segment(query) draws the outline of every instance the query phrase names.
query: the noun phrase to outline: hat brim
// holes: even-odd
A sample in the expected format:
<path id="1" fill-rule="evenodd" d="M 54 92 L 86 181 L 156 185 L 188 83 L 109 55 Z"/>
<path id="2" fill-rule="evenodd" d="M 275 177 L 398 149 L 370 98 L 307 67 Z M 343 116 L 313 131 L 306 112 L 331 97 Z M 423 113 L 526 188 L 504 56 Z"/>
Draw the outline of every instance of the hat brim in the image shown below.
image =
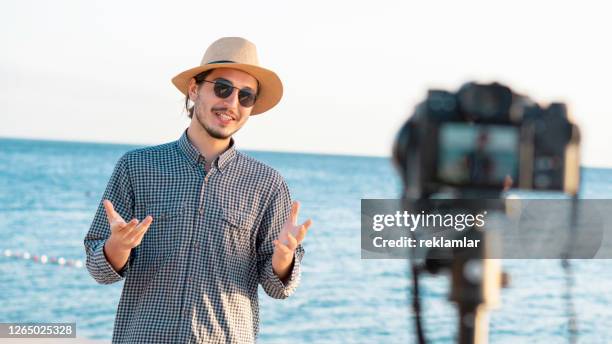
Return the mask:
<path id="1" fill-rule="evenodd" d="M 283 87 L 280 78 L 273 72 L 267 69 L 253 65 L 236 63 L 215 63 L 196 67 L 185 71 L 172 78 L 172 82 L 184 95 L 188 96 L 188 88 L 191 79 L 201 73 L 209 70 L 221 68 L 229 68 L 239 70 L 249 74 L 259 81 L 259 93 L 250 115 L 256 115 L 264 112 L 274 107 L 281 100 L 283 93 Z"/>

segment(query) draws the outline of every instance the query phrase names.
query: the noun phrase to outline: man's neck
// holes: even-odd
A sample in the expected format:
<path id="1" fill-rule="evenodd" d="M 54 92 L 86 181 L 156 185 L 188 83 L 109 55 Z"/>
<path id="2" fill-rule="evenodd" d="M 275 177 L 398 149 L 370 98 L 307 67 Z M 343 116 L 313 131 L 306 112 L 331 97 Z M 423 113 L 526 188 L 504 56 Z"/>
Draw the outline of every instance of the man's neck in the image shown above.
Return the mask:
<path id="1" fill-rule="evenodd" d="M 187 135 L 191 143 L 197 148 L 201 155 L 203 155 L 206 161 L 206 170 L 209 171 L 213 161 L 229 147 L 231 138 L 223 139 L 212 138 L 205 129 L 198 125 L 196 125 L 192 122 L 187 131 Z"/>

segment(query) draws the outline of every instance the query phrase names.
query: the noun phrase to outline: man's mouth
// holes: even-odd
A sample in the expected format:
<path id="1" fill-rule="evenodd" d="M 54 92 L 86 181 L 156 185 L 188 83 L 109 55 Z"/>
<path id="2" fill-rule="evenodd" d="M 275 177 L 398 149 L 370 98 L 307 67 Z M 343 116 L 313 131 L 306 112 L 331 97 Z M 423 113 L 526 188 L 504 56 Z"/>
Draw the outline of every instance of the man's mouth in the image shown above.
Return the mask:
<path id="1" fill-rule="evenodd" d="M 234 116 L 230 113 L 223 111 L 213 111 L 214 114 L 224 122 L 228 122 L 234 120 L 235 120 Z"/>

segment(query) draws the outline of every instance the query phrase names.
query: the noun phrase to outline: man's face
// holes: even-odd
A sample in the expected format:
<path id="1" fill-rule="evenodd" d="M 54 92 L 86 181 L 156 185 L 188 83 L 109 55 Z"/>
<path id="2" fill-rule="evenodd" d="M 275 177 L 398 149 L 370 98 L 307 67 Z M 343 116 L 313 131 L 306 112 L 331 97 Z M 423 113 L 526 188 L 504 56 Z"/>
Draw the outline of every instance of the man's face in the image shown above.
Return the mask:
<path id="1" fill-rule="evenodd" d="M 245 107 L 240 104 L 238 98 L 239 89 L 250 88 L 253 92 L 257 92 L 257 80 L 249 74 L 239 70 L 224 68 L 219 68 L 212 71 L 205 79 L 212 82 L 222 79 L 229 81 L 235 88 L 229 97 L 225 98 L 220 98 L 215 95 L 214 88 L 215 84 L 208 82 L 204 82 L 198 87 L 193 79 L 192 79 L 189 89 L 190 98 L 194 103 L 194 113 L 192 121 L 197 121 L 202 128 L 212 137 L 218 139 L 226 139 L 230 137 L 242 127 L 246 122 L 251 113 L 253 107 Z"/>

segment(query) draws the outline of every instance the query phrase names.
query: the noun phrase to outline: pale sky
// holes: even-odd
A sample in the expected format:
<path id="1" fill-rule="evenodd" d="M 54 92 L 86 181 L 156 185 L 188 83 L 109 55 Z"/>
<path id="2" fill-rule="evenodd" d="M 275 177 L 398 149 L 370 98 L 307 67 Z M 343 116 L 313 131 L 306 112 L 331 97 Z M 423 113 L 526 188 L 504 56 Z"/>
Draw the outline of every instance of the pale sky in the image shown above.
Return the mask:
<path id="1" fill-rule="evenodd" d="M 604 2 L 552 1 L 306 1 L 302 2 L 206 1 L 48 1 L 10 0 L 0 3 L 0 136 L 145 144 L 157 144 L 177 139 L 189 122 L 182 108 L 184 99 L 169 80 L 179 72 L 198 65 L 207 46 L 221 36 L 242 36 L 256 43 L 262 65 L 277 72 L 285 86 L 284 98 L 274 110 L 251 118 L 235 138 L 241 149 L 372 155 L 389 155 L 394 136 L 417 102 L 422 100 L 430 87 L 457 90 L 465 81 L 500 81 L 542 103 L 561 101 L 568 103 L 571 113 L 582 128 L 582 165 L 612 167 L 612 106 L 610 93 L 612 80 L 611 7 Z"/>

